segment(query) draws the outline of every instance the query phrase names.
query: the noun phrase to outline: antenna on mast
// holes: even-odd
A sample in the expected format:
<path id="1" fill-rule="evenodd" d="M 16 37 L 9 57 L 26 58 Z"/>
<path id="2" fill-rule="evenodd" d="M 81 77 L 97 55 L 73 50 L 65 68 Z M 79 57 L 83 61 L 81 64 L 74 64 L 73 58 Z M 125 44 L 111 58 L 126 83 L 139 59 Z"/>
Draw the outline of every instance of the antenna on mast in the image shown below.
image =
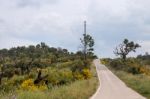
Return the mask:
<path id="1" fill-rule="evenodd" d="M 86 21 L 84 21 L 84 33 L 86 36 Z"/>
<path id="2" fill-rule="evenodd" d="M 87 57 L 87 44 L 86 37 L 87 39 L 86 34 L 87 36 L 86 31 L 86 21 L 84 21 L 84 58 L 86 61 Z"/>

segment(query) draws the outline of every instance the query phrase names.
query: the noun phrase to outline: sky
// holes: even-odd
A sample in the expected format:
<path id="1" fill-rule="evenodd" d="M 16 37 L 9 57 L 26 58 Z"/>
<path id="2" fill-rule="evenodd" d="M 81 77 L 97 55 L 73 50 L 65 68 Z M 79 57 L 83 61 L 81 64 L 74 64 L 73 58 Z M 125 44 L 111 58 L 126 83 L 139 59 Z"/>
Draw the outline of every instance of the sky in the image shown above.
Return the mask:
<path id="1" fill-rule="evenodd" d="M 95 39 L 95 44 L 94 48 L 95 50 L 95 54 L 101 57 L 115 57 L 113 52 L 116 46 L 120 44 L 125 38 L 140 44 L 142 47 L 138 49 L 136 53 L 132 53 L 128 56 L 135 56 L 139 54 L 143 54 L 146 52 L 150 52 L 150 5 L 150 0 L 0 0 L 0 49 L 5 48 L 9 48 L 19 46 L 23 46 L 23 45 L 27 46 L 32 44 L 35 45 L 41 42 L 45 42 L 48 45 L 54 47 L 59 47 L 66 48 L 70 51 L 76 51 L 80 49 L 80 39 L 83 33 L 83 23 L 85 19 L 87 22 L 87 33 L 91 35 Z"/>

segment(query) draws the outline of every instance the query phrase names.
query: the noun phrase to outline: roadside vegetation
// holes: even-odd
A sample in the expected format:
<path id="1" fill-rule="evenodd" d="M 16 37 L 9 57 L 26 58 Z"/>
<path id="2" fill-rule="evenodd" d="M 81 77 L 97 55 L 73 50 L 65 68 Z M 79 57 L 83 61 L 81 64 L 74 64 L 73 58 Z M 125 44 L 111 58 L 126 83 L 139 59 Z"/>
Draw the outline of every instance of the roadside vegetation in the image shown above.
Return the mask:
<path id="1" fill-rule="evenodd" d="M 91 68 L 92 77 L 90 79 L 78 80 L 75 81 L 70 83 L 71 84 L 67 84 L 60 86 L 55 86 L 50 89 L 49 89 L 45 91 L 38 90 L 34 91 L 29 91 L 23 90 L 9 93 L 5 94 L 1 94 L 1 99 L 9 99 L 15 97 L 17 97 L 17 99 L 60 99 L 61 96 L 61 99 L 87 99 L 92 96 L 95 92 L 97 88 L 98 84 L 98 81 L 95 69 L 95 66 L 92 65 Z"/>
<path id="2" fill-rule="evenodd" d="M 89 35 L 85 33 L 81 39 L 81 50 L 74 53 L 70 52 L 66 49 L 50 47 L 43 42 L 40 43 L 35 46 L 31 45 L 27 47 L 23 46 L 14 47 L 9 49 L 1 49 L 0 52 L 0 98 L 3 99 L 11 99 L 9 98 L 18 99 L 72 99 L 86 99 L 90 97 L 96 90 L 98 82 L 97 79 L 95 72 L 96 72 L 94 67 L 92 64 L 93 59 L 96 58 L 96 57 L 92 51 L 93 51 L 94 42 L 93 38 Z"/>
<path id="3" fill-rule="evenodd" d="M 137 55 L 139 56 L 132 58 L 134 57 L 127 58 L 126 56 L 122 56 L 122 54 L 122 53 L 117 55 L 121 56 L 120 58 L 113 59 L 107 58 L 101 59 L 101 63 L 106 65 L 109 69 L 111 69 L 114 74 L 116 74 L 120 79 L 124 81 L 127 85 L 128 86 L 136 91 L 147 98 L 148 99 L 150 99 L 150 55 L 147 53 L 144 54 L 146 55 Z M 116 54 L 121 52 L 128 52 L 126 48 L 127 48 L 127 47 L 121 47 L 121 49 L 122 51 L 117 50 L 117 53 L 114 54 Z M 140 45 L 136 44 L 134 45 L 139 46 Z M 127 49 L 132 49 L 130 48 L 128 47 L 129 48 Z M 134 43 L 132 44 L 133 46 L 134 44 Z M 134 50 L 135 52 L 135 49 Z"/>

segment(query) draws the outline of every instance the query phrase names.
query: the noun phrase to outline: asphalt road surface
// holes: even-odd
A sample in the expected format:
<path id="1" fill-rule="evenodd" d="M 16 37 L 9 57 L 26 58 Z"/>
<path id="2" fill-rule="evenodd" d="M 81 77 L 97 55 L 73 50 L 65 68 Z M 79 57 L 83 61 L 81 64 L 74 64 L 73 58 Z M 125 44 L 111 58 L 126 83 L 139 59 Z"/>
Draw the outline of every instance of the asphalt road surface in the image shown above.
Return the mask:
<path id="1" fill-rule="evenodd" d="M 100 86 L 95 94 L 91 99 L 147 99 L 145 98 L 133 90 L 126 86 L 124 82 L 122 81 L 109 70 L 108 69 L 107 67 L 101 64 L 100 65 L 100 61 L 98 59 L 94 61 L 94 63 L 97 69 L 98 76 L 100 80 Z"/>

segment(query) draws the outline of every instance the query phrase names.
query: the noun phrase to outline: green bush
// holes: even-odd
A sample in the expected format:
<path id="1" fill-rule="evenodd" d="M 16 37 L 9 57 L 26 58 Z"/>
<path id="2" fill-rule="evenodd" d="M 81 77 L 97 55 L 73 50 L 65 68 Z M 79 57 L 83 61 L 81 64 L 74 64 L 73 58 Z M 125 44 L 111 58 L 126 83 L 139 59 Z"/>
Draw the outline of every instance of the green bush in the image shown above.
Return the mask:
<path id="1" fill-rule="evenodd" d="M 79 71 L 75 71 L 74 73 L 73 71 L 73 76 L 75 80 L 83 80 L 84 78 L 84 77 Z"/>
<path id="2" fill-rule="evenodd" d="M 137 74 L 141 73 L 141 70 L 140 69 L 142 65 L 138 59 L 133 58 L 129 58 L 125 61 L 121 59 L 117 58 L 119 59 L 111 59 L 113 60 L 107 59 L 103 59 L 102 62 L 106 64 L 106 65 L 111 67 L 117 70 L 122 70 L 133 74 Z"/>
<path id="3" fill-rule="evenodd" d="M 72 71 L 65 69 L 66 70 L 62 70 L 59 72 L 60 78 L 60 82 L 58 83 L 62 84 L 65 84 L 71 82 L 73 79 Z"/>
<path id="4" fill-rule="evenodd" d="M 110 61 L 112 61 L 112 59 L 108 58 L 102 58 L 104 59 L 100 59 L 101 64 L 108 65 L 109 65 Z"/>
<path id="5" fill-rule="evenodd" d="M 79 71 L 81 72 L 84 67 L 85 69 L 84 62 L 81 60 L 78 60 L 74 61 L 71 67 L 72 72 Z"/>
<path id="6" fill-rule="evenodd" d="M 20 84 L 26 79 L 26 76 L 22 76 L 14 75 L 13 77 L 9 79 L 5 77 L 5 78 L 2 79 L 2 83 L 0 87 L 1 92 L 2 91 L 9 92 L 15 89 L 19 88 Z"/>
<path id="7" fill-rule="evenodd" d="M 26 76 L 20 76 L 14 75 L 11 79 L 10 78 L 8 82 L 13 85 L 15 86 L 19 86 L 26 78 Z"/>
<path id="8" fill-rule="evenodd" d="M 67 62 L 59 63 L 55 66 L 60 69 L 65 68 L 69 68 L 75 63 L 73 61 L 69 61 Z"/>
<path id="9" fill-rule="evenodd" d="M 140 70 L 140 68 L 136 67 L 130 67 L 129 69 L 128 67 L 128 72 L 133 74 L 137 74 L 141 73 Z"/>
<path id="10" fill-rule="evenodd" d="M 7 93 L 16 89 L 17 89 L 16 86 L 12 85 L 14 84 L 6 78 L 3 78 L 2 83 L 0 86 L 0 91 L 3 92 Z"/>
<path id="11" fill-rule="evenodd" d="M 74 80 L 73 79 L 72 71 L 68 69 L 64 69 L 60 70 L 53 68 L 48 68 L 48 75 L 49 73 L 48 79 L 49 83 L 53 85 L 59 85 L 68 83 Z"/>
<path id="12" fill-rule="evenodd" d="M 116 69 L 125 69 L 126 67 L 124 62 L 120 59 L 115 59 L 109 62 L 111 63 L 108 64 L 112 65 L 110 66 Z"/>

